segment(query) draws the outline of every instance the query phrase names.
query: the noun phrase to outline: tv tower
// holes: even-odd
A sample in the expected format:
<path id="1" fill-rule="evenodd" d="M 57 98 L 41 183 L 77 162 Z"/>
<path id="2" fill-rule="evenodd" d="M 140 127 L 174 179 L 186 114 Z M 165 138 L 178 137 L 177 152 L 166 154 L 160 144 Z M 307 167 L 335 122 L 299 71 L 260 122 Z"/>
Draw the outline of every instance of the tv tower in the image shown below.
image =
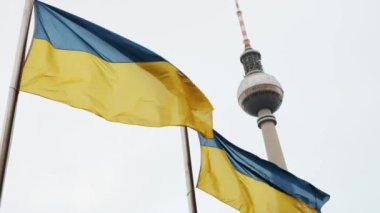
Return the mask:
<path id="1" fill-rule="evenodd" d="M 244 67 L 245 75 L 238 88 L 238 101 L 243 110 L 252 116 L 258 117 L 257 122 L 258 126 L 262 131 L 266 149 L 268 160 L 274 163 L 278 166 L 286 170 L 287 168 L 280 144 L 276 129 L 275 127 L 277 123 L 276 119 L 273 113 L 278 110 L 282 102 L 284 92 L 280 84 L 276 79 L 276 78 L 264 72 L 261 63 L 261 53 L 251 47 L 247 34 L 242 14 L 239 5 L 238 0 L 235 0 L 238 16 L 243 37 L 243 41 L 245 49 L 240 58 L 240 60 Z"/>

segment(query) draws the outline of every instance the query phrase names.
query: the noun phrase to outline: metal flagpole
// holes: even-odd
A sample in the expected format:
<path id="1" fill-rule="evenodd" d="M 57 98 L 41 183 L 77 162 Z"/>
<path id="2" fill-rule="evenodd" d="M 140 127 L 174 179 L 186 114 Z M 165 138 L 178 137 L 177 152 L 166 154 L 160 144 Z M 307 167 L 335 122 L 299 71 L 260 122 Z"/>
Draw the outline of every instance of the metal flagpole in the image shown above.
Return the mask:
<path id="1" fill-rule="evenodd" d="M 189 212 L 192 213 L 197 213 L 196 199 L 195 197 L 194 184 L 192 170 L 191 158 L 190 153 L 188 135 L 187 127 L 180 127 L 181 129 L 182 140 L 183 148 L 183 153 L 185 169 L 186 180 L 187 190 L 187 197 L 189 208 Z"/>
<path id="2" fill-rule="evenodd" d="M 25 4 L 23 14 L 21 26 L 16 54 L 15 61 L 12 78 L 11 80 L 6 111 L 1 141 L 0 164 L 0 206 L 1 202 L 3 189 L 7 162 L 11 140 L 17 102 L 19 91 L 19 87 L 22 67 L 24 62 L 26 45 L 27 41 L 28 33 L 33 6 L 34 0 L 25 0 Z"/>

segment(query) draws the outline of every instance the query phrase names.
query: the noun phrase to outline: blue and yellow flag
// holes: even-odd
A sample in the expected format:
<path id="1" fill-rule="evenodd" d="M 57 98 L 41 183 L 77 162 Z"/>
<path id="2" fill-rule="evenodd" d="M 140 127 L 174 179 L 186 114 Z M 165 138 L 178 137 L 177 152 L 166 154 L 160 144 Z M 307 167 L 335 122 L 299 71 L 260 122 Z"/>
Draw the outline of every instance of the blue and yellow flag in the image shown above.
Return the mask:
<path id="1" fill-rule="evenodd" d="M 278 167 L 272 163 L 261 159 L 255 155 L 243 150 L 229 142 L 214 130 L 214 139 L 207 139 L 199 135 L 201 144 L 202 162 L 200 174 L 197 187 L 236 209 L 243 213 L 309 213 L 320 212 L 322 206 L 328 201 L 330 196 L 309 183 Z"/>
<path id="2" fill-rule="evenodd" d="M 36 0 L 35 5 L 35 32 L 31 47 L 23 71 L 20 90 L 41 96 L 92 112 L 108 120 L 123 123 L 157 127 L 161 126 L 178 125 L 191 127 L 201 133 L 206 137 L 212 138 L 212 106 L 205 96 L 185 75 L 159 55 L 129 40 L 81 18 Z"/>

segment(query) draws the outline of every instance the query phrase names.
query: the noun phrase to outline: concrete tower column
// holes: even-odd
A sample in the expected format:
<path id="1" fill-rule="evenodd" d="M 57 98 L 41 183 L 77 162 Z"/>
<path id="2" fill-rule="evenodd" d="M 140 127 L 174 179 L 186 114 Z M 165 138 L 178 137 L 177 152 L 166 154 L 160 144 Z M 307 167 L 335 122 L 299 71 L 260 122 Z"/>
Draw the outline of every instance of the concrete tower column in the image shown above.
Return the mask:
<path id="1" fill-rule="evenodd" d="M 257 121 L 259 128 L 261 128 L 264 141 L 266 149 L 268 160 L 274 163 L 278 166 L 286 170 L 287 170 L 287 168 L 281 147 L 279 140 L 279 138 L 275 127 L 277 123 L 275 117 L 269 109 L 261 109 L 258 113 L 258 117 Z"/>

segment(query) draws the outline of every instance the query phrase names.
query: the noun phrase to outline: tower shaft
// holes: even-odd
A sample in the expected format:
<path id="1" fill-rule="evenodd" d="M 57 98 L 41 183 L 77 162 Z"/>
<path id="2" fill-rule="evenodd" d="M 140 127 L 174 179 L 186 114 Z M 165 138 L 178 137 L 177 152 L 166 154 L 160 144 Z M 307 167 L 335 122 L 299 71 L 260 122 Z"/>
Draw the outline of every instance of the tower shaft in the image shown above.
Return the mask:
<path id="1" fill-rule="evenodd" d="M 287 168 L 281 147 L 276 129 L 276 121 L 275 117 L 271 112 L 269 109 L 261 109 L 258 113 L 258 118 L 257 122 L 260 129 L 261 128 L 264 141 L 266 149 L 268 160 L 274 163 L 283 169 L 287 170 Z"/>

